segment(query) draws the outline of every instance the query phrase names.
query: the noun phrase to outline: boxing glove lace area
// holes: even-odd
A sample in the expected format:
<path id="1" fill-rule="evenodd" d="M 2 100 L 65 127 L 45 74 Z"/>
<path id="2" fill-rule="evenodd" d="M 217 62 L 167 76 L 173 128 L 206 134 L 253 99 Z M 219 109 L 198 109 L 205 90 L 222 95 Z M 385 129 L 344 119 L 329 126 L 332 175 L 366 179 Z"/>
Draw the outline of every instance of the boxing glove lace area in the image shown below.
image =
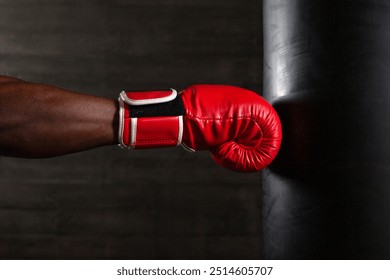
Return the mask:
<path id="1" fill-rule="evenodd" d="M 152 91 L 130 92 L 122 91 L 119 97 L 119 129 L 118 134 L 119 144 L 122 148 L 133 149 L 140 149 L 164 147 L 176 146 L 182 143 L 184 106 L 181 99 L 178 95 L 176 90 L 172 89 L 167 91 Z"/>

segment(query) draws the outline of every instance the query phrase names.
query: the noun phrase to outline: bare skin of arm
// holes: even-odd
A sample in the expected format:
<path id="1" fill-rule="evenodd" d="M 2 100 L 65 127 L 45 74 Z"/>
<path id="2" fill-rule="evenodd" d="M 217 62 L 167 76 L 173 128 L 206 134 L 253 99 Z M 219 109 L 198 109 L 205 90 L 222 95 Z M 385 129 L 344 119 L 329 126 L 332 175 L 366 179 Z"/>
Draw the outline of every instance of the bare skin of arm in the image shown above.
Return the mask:
<path id="1" fill-rule="evenodd" d="M 42 158 L 62 155 L 86 150 L 106 145 L 117 144 L 118 109 L 116 100 L 98 97 L 62 89 L 52 86 L 27 82 L 6 76 L 0 76 L 0 155 L 29 158 Z"/>

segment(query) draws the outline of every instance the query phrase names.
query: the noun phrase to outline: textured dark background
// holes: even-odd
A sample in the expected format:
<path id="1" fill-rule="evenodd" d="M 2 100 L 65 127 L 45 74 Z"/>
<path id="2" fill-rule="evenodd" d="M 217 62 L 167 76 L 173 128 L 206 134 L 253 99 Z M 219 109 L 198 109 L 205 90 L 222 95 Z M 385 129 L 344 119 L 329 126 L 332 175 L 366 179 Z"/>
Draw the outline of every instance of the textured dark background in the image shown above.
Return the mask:
<path id="1" fill-rule="evenodd" d="M 126 152 L 116 147 L 106 147 L 86 152 L 46 160 L 28 160 L 0 157 L 0 259 L 244 259 L 261 258 L 261 197 L 260 174 L 237 174 L 215 165 L 207 152 L 191 154 L 179 148 L 172 149 Z M 262 44 L 261 31 L 261 1 L 257 0 L 124 0 L 120 1 L 92 0 L 0 0 L 0 74 L 58 86 L 114 99 L 122 89 L 158 89 L 172 87 L 179 89 L 195 83 L 220 83 L 236 85 L 259 91 L 261 87 Z"/>

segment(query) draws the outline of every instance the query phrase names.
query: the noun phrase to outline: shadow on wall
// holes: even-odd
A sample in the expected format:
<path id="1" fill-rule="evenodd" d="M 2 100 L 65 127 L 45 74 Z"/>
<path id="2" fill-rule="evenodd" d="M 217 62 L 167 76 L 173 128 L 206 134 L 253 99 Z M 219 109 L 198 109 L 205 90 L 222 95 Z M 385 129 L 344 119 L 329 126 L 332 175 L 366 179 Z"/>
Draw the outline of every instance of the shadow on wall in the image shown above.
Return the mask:
<path id="1" fill-rule="evenodd" d="M 240 174 L 225 170 L 215 164 L 207 152 L 189 154 L 180 148 L 129 152 L 113 147 L 106 147 L 83 153 L 45 160 L 26 160 L 0 157 L 0 259 L 233 259 L 260 259 L 261 221 L 260 174 Z M 142 90 L 176 88 L 181 89 L 195 83 L 231 84 L 257 91 L 261 88 L 262 43 L 261 36 L 261 1 L 255 0 L 242 1 L 210 0 L 166 1 L 161 0 L 143 1 L 59 0 L 21 1 L 3 0 L 0 4 L 0 73 L 35 82 L 45 83 L 109 98 L 116 98 L 122 90 L 138 89 Z"/>

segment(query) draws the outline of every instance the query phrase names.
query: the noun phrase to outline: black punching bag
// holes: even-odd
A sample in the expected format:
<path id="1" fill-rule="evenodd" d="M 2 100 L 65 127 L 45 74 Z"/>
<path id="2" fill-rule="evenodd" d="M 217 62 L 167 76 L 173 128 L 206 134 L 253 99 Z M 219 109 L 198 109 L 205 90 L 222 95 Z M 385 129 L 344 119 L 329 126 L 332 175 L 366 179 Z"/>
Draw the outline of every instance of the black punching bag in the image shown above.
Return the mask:
<path id="1" fill-rule="evenodd" d="M 281 150 L 275 162 L 263 172 L 263 258 L 268 259 L 390 259 L 390 0 L 264 0 L 264 95 L 275 107 L 281 117 L 284 137 Z"/>

